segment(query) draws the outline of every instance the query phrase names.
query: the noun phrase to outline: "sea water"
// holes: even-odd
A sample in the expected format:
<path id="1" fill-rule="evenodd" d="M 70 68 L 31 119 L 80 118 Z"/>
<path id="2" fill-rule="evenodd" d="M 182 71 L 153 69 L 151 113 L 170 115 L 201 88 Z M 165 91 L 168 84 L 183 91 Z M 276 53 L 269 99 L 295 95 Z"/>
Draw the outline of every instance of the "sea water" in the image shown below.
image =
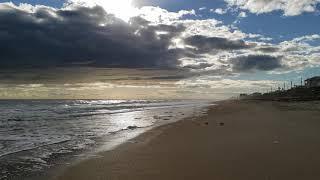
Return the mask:
<path id="1" fill-rule="evenodd" d="M 151 128 L 159 125 L 177 121 L 186 117 L 200 115 L 210 103 L 207 101 L 172 101 L 128 100 L 4 100 L 0 102 L 0 179 L 9 179 L 28 175 L 46 170 L 53 166 L 57 165 L 56 159 L 63 157 L 82 156 L 88 150 L 108 150 L 138 135 Z M 68 163 L 60 159 L 60 163 Z"/>

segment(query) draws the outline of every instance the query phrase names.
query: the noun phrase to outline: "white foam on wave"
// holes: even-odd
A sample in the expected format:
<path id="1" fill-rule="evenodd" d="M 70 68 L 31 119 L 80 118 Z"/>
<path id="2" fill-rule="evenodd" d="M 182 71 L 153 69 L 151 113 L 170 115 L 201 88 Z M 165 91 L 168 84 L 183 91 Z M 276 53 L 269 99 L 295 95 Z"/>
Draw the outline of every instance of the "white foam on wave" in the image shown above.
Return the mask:
<path id="1" fill-rule="evenodd" d="M 64 140 L 59 140 L 55 141 L 51 140 L 50 142 L 44 143 L 46 142 L 41 142 L 40 145 L 37 146 L 34 142 L 14 141 L 13 140 L 11 141 L 15 143 L 13 145 L 6 148 L 2 148 L 0 152 L 0 157 L 1 157 L 17 153 L 24 151 L 26 151 L 39 148 L 44 146 L 48 146 L 52 145 L 69 141 L 71 139 L 62 139 Z M 3 141 L 4 140 L 0 140 L 1 141 Z"/>

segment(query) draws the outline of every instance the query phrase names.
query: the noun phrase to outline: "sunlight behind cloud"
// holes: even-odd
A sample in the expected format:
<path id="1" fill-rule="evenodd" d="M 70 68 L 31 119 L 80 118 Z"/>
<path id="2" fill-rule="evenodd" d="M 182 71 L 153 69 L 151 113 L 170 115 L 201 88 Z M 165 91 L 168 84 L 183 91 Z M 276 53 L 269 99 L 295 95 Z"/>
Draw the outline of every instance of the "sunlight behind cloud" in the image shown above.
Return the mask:
<path id="1" fill-rule="evenodd" d="M 93 6 L 98 5 L 103 7 L 108 13 L 113 14 L 117 17 L 123 19 L 121 20 L 127 21 L 132 17 L 138 14 L 138 9 L 132 6 L 132 0 L 70 0 L 67 2 L 75 4 L 90 6 Z"/>

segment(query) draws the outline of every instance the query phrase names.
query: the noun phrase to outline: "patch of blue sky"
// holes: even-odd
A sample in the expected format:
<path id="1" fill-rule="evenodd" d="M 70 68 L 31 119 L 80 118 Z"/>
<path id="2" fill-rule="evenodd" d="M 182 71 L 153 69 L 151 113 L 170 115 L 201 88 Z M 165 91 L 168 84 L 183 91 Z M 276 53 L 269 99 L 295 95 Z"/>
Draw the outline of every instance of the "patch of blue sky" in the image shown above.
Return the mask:
<path id="1" fill-rule="evenodd" d="M 9 0 L 13 3 L 17 5 L 21 4 L 19 3 L 24 3 L 34 5 L 42 5 L 58 8 L 62 7 L 62 5 L 66 2 L 63 0 Z M 8 2 L 8 0 L 0 0 L 0 3 Z"/>

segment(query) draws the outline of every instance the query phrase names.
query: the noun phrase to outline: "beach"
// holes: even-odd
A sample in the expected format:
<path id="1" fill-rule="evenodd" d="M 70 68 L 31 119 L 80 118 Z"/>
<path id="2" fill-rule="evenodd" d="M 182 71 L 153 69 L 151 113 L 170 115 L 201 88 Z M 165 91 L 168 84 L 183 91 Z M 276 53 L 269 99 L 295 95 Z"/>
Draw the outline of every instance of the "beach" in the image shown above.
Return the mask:
<path id="1" fill-rule="evenodd" d="M 237 180 L 260 179 L 266 180 L 281 179 L 299 180 L 304 179 L 320 179 L 320 135 L 319 102 L 300 103 L 247 101 L 227 101 L 211 107 L 205 116 L 195 118 L 191 117 L 175 123 L 159 127 L 149 131 L 111 151 L 103 152 L 96 157 L 73 165 L 50 178 L 57 180 L 88 179 L 92 180 L 109 179 L 128 179 L 132 180 L 151 179 L 204 179 Z"/>
<path id="2" fill-rule="evenodd" d="M 0 109 L 3 110 L 0 114 L 0 179 L 24 179 L 29 178 L 33 180 L 35 175 L 46 174 L 52 170 L 72 164 L 76 161 L 90 158 L 98 153 L 113 149 L 119 145 L 149 130 L 162 125 L 175 122 L 190 116 L 201 115 L 205 110 L 209 102 L 203 101 L 173 100 L 169 101 L 161 100 L 23 100 L 2 100 L 0 103 Z"/>

